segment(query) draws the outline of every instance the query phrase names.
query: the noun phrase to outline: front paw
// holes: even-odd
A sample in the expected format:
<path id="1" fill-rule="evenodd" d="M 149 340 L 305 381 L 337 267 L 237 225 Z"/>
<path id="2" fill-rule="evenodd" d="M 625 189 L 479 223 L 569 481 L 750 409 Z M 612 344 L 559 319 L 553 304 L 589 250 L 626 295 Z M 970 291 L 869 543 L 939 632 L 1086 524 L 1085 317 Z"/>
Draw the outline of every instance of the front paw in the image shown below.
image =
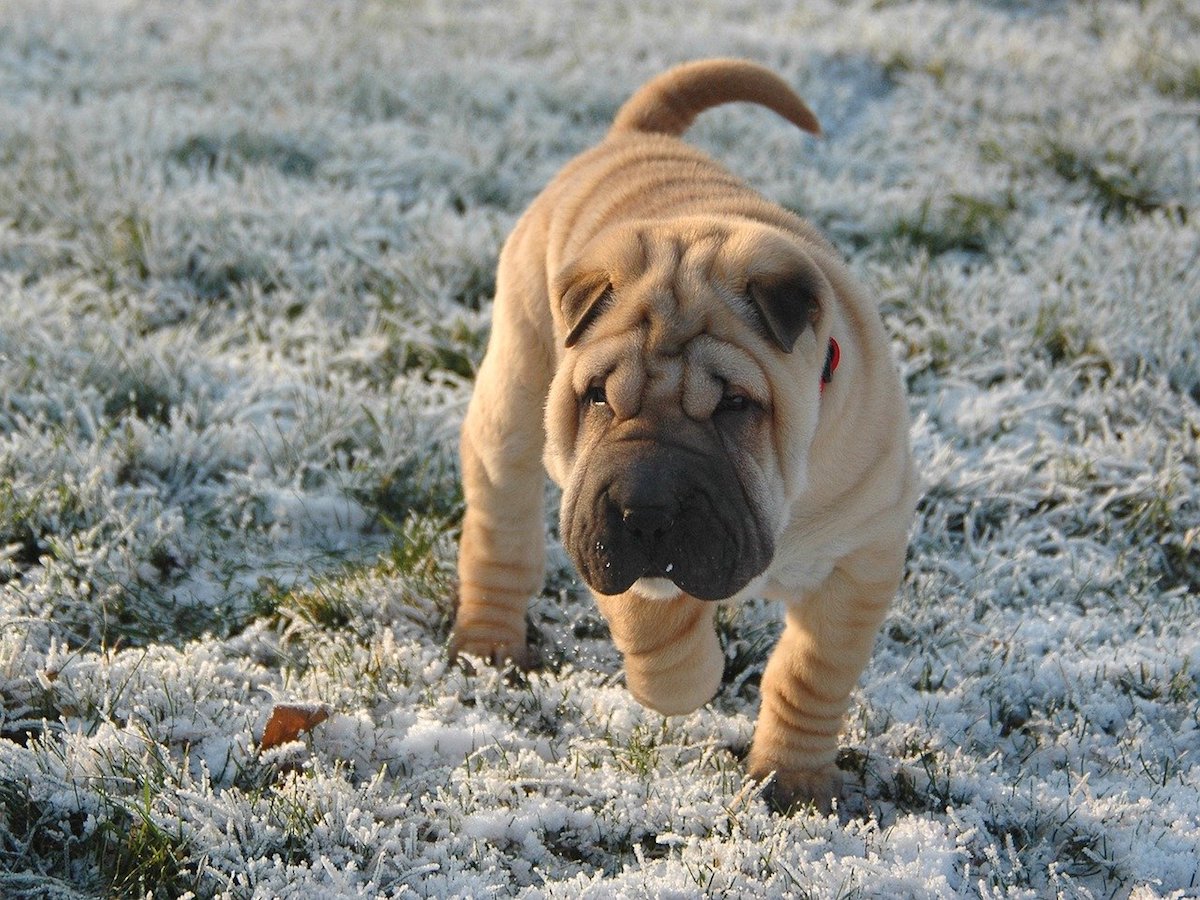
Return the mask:
<path id="1" fill-rule="evenodd" d="M 827 814 L 832 810 L 832 800 L 840 795 L 842 784 L 841 772 L 834 766 L 808 771 L 789 771 L 766 761 L 756 761 L 752 758 L 748 767 L 750 777 L 763 783 L 762 795 L 772 809 L 782 814 L 789 814 L 809 807 L 822 814 Z"/>
<path id="2" fill-rule="evenodd" d="M 711 700 L 719 689 L 724 668 L 724 656 L 713 623 L 717 606 L 682 594 L 674 599 L 648 601 L 633 591 L 619 596 L 596 595 L 596 599 L 624 661 L 627 687 L 641 704 L 665 715 L 689 714 Z"/>
<path id="3" fill-rule="evenodd" d="M 665 715 L 683 715 L 698 709 L 713 698 L 719 690 L 724 669 L 724 656 L 714 630 L 707 622 L 702 622 L 687 637 L 645 654 L 625 654 L 626 683 L 633 696 L 643 705 Z"/>
<path id="4" fill-rule="evenodd" d="M 626 684 L 633 696 L 641 705 L 667 716 L 688 714 L 698 709 L 713 698 L 720 689 L 723 658 L 699 660 L 690 665 L 679 665 L 669 669 L 659 669 L 641 660 L 626 657 Z"/>

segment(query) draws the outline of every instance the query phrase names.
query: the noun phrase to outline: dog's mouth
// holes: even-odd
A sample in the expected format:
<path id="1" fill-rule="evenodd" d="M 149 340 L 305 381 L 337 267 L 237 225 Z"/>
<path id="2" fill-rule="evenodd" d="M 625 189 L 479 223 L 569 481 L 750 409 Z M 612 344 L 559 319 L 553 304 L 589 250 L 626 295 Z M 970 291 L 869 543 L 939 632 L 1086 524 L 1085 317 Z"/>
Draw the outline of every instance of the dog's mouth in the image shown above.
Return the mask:
<path id="1" fill-rule="evenodd" d="M 704 601 L 720 601 L 733 596 L 745 587 L 759 572 L 725 554 L 694 554 L 688 564 L 676 565 L 648 561 L 647 554 L 654 555 L 654 551 L 632 546 L 613 535 L 608 542 L 617 545 L 611 553 L 605 541 L 594 542 L 600 547 L 594 554 L 571 554 L 585 581 L 600 594 L 614 596 L 630 592 L 645 600 L 656 601 L 670 601 L 684 593 Z"/>
<path id="2" fill-rule="evenodd" d="M 707 543 L 692 532 L 689 547 L 685 550 L 677 545 L 665 554 L 653 545 L 648 547 L 609 529 L 604 539 L 591 542 L 591 552 L 581 554 L 571 549 L 571 555 L 588 585 L 602 595 L 614 596 L 630 592 L 645 600 L 669 601 L 684 593 L 701 600 L 718 601 L 734 596 L 766 568 L 753 562 L 761 556 L 753 551 L 739 558 L 719 541 Z M 684 561 L 677 564 L 660 562 L 665 555 Z"/>

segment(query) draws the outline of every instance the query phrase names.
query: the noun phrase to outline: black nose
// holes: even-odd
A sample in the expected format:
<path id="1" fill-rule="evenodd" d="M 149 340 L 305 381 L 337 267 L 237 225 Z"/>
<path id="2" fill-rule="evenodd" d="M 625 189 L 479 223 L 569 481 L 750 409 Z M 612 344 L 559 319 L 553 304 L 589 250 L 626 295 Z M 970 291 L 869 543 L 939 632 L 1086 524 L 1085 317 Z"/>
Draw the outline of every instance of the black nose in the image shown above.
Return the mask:
<path id="1" fill-rule="evenodd" d="M 627 507 L 622 510 L 622 525 L 631 536 L 640 541 L 661 541 L 674 525 L 674 514 L 669 507 L 644 505 Z"/>

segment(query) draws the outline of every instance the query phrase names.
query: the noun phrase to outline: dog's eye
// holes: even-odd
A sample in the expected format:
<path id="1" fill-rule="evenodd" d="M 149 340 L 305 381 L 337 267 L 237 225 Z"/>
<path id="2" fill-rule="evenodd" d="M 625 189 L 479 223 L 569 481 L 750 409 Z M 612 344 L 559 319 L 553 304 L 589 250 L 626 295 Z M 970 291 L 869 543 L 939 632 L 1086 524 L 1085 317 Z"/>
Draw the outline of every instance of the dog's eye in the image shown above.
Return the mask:
<path id="1" fill-rule="evenodd" d="M 717 406 L 715 412 L 719 413 L 724 412 L 741 412 L 747 410 L 750 405 L 750 401 L 748 397 L 742 394 L 727 394 L 722 397 Z"/>
<path id="2" fill-rule="evenodd" d="M 607 400 L 604 388 L 599 385 L 593 385 L 585 391 L 582 398 L 582 402 L 587 405 L 596 406 L 603 406 L 607 404 Z"/>

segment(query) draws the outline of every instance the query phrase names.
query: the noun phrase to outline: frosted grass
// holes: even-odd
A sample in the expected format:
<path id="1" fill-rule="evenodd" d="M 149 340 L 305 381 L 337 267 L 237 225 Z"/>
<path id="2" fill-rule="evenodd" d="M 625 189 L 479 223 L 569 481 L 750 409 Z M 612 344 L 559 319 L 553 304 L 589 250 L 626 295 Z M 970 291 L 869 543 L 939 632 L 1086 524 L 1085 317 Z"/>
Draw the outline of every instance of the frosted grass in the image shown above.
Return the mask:
<path id="1" fill-rule="evenodd" d="M 9 1 L 0 17 L 0 895 L 15 896 L 751 897 L 1190 897 L 1200 892 L 1200 474 L 1200 20 L 1189 3 L 784 3 L 612 4 L 313 2 L 202 4 Z M 540 670 L 524 678 L 454 670 L 445 660 L 459 496 L 453 443 L 486 335 L 497 247 L 523 207 L 566 158 L 595 142 L 629 91 L 671 63 L 705 55 L 744 55 L 772 65 L 800 89 L 827 132 L 814 141 L 759 110 L 727 108 L 701 118 L 690 137 L 760 188 L 824 227 L 879 299 L 911 397 L 914 442 L 926 484 L 905 582 L 854 701 L 839 761 L 848 787 L 834 816 L 772 814 L 743 775 L 765 653 L 778 629 L 778 608 L 756 601 L 719 619 L 728 665 L 718 698 L 694 715 L 664 720 L 629 698 L 603 625 L 550 533 L 548 586 L 530 611 Z M 324 703 L 332 716 L 295 742 L 261 753 L 256 744 L 273 703 Z"/>

